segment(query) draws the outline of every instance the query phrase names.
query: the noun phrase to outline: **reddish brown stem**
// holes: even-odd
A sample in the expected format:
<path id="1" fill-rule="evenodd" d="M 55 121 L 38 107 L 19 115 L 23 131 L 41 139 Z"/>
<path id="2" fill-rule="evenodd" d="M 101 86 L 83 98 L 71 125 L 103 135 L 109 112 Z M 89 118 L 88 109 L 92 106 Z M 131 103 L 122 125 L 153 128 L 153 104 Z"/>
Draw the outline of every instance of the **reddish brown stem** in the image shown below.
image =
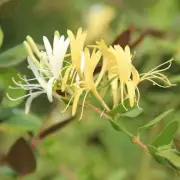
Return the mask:
<path id="1" fill-rule="evenodd" d="M 147 147 L 144 143 L 140 141 L 139 137 L 134 137 L 133 139 L 132 137 L 132 142 L 136 144 L 144 150 L 149 153 L 149 151 Z M 99 114 L 101 114 L 103 115 L 101 116 L 108 120 L 110 119 L 110 116 L 108 114 L 104 113 L 102 114 L 102 113 L 100 109 L 90 104 L 87 104 L 87 106 L 91 108 L 93 110 Z"/>

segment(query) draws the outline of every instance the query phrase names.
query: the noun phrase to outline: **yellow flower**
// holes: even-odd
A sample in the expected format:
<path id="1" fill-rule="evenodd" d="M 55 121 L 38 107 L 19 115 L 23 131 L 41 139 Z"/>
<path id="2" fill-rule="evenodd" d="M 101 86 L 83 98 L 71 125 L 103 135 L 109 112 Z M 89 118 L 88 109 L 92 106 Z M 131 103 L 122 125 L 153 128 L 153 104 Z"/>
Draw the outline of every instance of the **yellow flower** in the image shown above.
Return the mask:
<path id="1" fill-rule="evenodd" d="M 109 49 L 103 40 L 99 41 L 101 42 L 96 42 L 100 51 L 102 52 L 103 56 L 103 61 L 102 68 L 96 81 L 96 86 L 98 86 L 98 85 L 107 71 L 108 71 L 108 77 L 111 82 L 112 95 L 113 97 L 114 107 L 118 105 L 118 98 L 119 100 L 118 93 L 118 78 L 116 73 L 113 73 L 112 68 L 117 64 L 115 60 L 115 57 L 112 52 L 109 51 Z"/>
<path id="2" fill-rule="evenodd" d="M 136 95 L 135 91 L 137 90 L 138 94 L 137 95 L 137 99 L 139 99 L 139 91 L 137 87 L 137 85 L 139 82 L 139 74 L 138 72 L 132 64 L 132 56 L 130 52 L 130 50 L 128 46 L 125 47 L 125 50 L 124 50 L 118 45 L 109 48 L 109 50 L 115 57 L 115 59 L 114 59 L 116 63 L 115 64 L 111 69 L 112 73 L 117 74 L 119 78 L 120 82 L 120 95 L 121 103 L 123 104 L 124 99 L 128 96 L 131 108 L 132 106 L 133 108 Z M 127 90 L 127 95 L 125 92 L 126 88 Z M 132 74 L 132 78 L 131 80 L 131 76 Z"/>
<path id="3" fill-rule="evenodd" d="M 85 85 L 89 92 L 89 89 L 96 98 L 108 112 L 110 110 L 109 108 L 103 100 L 97 91 L 96 86 L 94 82 L 94 80 L 93 73 L 101 57 L 102 53 L 99 51 L 96 52 L 95 49 L 93 51 L 91 55 L 90 56 L 90 52 L 88 48 L 86 48 L 85 51 L 85 61 L 84 78 L 85 80 L 84 81 Z"/>
<path id="4" fill-rule="evenodd" d="M 86 98 L 89 92 L 91 92 L 101 104 L 103 108 L 107 110 L 108 111 L 110 110 L 97 91 L 94 81 L 93 73 L 101 57 L 101 52 L 99 51 L 95 51 L 95 48 L 91 54 L 88 48 L 85 48 L 84 52 L 83 52 L 81 57 L 80 72 L 82 76 L 81 75 L 81 79 L 77 73 L 76 76 L 76 80 L 74 84 L 72 84 L 72 88 L 74 92 L 70 101 L 74 100 L 73 101 L 72 110 L 72 114 L 73 116 L 76 112 L 77 107 L 80 98 L 84 91 L 85 93 L 84 98 L 82 104 L 82 109 L 80 119 L 81 119 L 83 114 L 83 110 L 85 103 Z M 69 106 L 70 102 L 69 103 L 66 108 Z"/>
<path id="5" fill-rule="evenodd" d="M 73 68 L 75 68 L 78 74 L 80 75 L 81 57 L 85 41 L 87 34 L 87 33 L 82 31 L 82 28 L 79 28 L 77 32 L 76 38 L 75 36 L 69 29 L 67 32 L 68 36 L 70 40 L 71 55 Z"/>

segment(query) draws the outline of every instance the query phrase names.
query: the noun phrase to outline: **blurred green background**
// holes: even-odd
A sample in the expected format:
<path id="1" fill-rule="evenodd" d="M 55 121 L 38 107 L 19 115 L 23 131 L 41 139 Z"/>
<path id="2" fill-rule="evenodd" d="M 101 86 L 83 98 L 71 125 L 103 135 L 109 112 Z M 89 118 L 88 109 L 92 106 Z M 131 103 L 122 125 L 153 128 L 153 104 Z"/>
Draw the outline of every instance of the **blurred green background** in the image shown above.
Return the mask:
<path id="1" fill-rule="evenodd" d="M 164 120 L 167 122 L 173 120 L 179 121 L 180 113 L 180 86 L 179 88 L 180 77 L 180 0 L 174 0 L 97 0 L 25 0 L 0 0 L 0 24 L 3 34 L 3 42 L 0 51 L 0 96 L 1 100 L 0 113 L 0 155 L 7 154 L 9 148 L 12 144 L 19 136 L 23 136 L 27 137 L 27 131 L 32 131 L 37 133 L 42 124 L 48 125 L 60 121 L 66 117 L 69 113 L 62 115 L 59 111 L 63 109 L 64 105 L 56 102 L 50 105 L 45 96 L 38 98 L 33 102 L 31 112 L 28 116 L 24 116 L 24 104 L 22 100 L 14 102 L 8 100 L 6 96 L 6 91 L 13 97 L 17 97 L 26 93 L 22 91 L 9 91 L 8 86 L 13 84 L 11 77 L 18 78 L 16 73 L 31 75 L 27 69 L 26 56 L 21 44 L 25 39 L 27 35 L 31 35 L 37 43 L 42 44 L 42 36 L 44 35 L 52 39 L 55 30 L 59 30 L 61 34 L 66 34 L 67 28 L 75 32 L 80 27 L 88 31 L 88 36 L 87 45 L 103 38 L 110 45 L 120 33 L 131 25 L 135 26 L 135 31 L 132 39 L 136 39 L 141 33 L 150 28 L 165 33 L 163 38 L 148 36 L 132 51 L 136 51 L 135 65 L 140 72 L 145 72 L 159 64 L 173 57 L 174 61 L 172 68 L 168 70 L 167 74 L 172 82 L 177 84 L 176 87 L 165 89 L 154 86 L 148 83 L 144 83 L 140 85 L 141 98 L 140 105 L 144 110 L 143 114 L 136 119 L 124 118 L 123 120 L 131 131 L 135 131 L 136 127 L 151 120 L 160 113 L 168 109 L 174 108 L 176 110 Z M 38 147 L 39 151 L 37 159 L 37 171 L 23 179 L 28 180 L 133 180 L 177 180 L 179 178 L 175 172 L 169 168 L 164 167 L 160 165 L 151 157 L 122 134 L 115 131 L 105 119 L 101 118 L 95 113 L 90 110 L 86 109 L 84 117 L 81 121 L 76 120 L 59 132 L 41 141 Z M 144 134 L 143 142 L 151 142 L 156 133 L 161 130 L 163 122 L 151 130 Z M 0 179 L 5 180 L 13 180 L 18 178 L 2 168 L 0 171 Z"/>

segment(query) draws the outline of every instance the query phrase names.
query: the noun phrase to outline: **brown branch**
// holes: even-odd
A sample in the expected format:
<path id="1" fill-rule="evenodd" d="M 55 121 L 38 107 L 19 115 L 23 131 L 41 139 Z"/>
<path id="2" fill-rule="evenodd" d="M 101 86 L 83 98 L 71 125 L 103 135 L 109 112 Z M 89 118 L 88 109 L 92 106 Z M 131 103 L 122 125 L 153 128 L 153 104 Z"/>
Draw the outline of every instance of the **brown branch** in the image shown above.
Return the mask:
<path id="1" fill-rule="evenodd" d="M 144 150 L 149 153 L 149 151 L 147 147 L 144 143 L 140 141 L 139 137 L 135 136 L 137 137 L 133 137 L 132 140 L 132 142 L 136 144 Z M 90 104 L 87 104 L 87 106 L 91 108 L 93 110 L 99 114 L 101 114 L 103 115 L 101 116 L 108 120 L 110 119 L 110 116 L 108 114 L 104 113 L 102 114 L 102 113 L 100 109 Z"/>
<path id="2" fill-rule="evenodd" d="M 137 137 L 132 138 L 132 142 L 136 144 L 146 151 L 147 152 L 149 153 L 149 151 L 146 145 L 141 142 L 139 138 L 140 137 L 135 136 Z"/>
<path id="3" fill-rule="evenodd" d="M 108 120 L 110 119 L 110 116 L 108 114 L 104 113 L 102 113 L 102 111 L 98 108 L 90 104 L 86 104 L 86 105 L 99 114 L 103 115 L 101 116 Z"/>
<path id="4" fill-rule="evenodd" d="M 45 129 L 40 131 L 37 138 L 39 140 L 43 139 L 49 135 L 50 135 L 56 132 L 56 131 L 61 129 L 74 120 L 75 118 L 76 117 L 72 116 L 71 117 L 63 121 L 57 123 Z"/>
<path id="5" fill-rule="evenodd" d="M 37 135 L 31 143 L 32 145 L 32 147 L 34 150 L 37 145 L 38 145 L 39 141 L 50 135 L 63 128 L 75 119 L 75 116 L 72 116 L 68 118 L 67 119 L 57 123 L 49 127 L 44 129 L 45 128 L 42 128 L 40 129 L 38 134 Z"/>

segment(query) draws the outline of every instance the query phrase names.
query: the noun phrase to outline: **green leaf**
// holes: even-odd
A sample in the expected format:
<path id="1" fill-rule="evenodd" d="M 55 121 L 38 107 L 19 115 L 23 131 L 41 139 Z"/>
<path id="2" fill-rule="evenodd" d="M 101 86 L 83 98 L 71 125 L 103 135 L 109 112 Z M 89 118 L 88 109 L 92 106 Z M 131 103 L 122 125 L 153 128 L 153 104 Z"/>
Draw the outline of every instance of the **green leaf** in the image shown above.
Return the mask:
<path id="1" fill-rule="evenodd" d="M 132 109 L 122 114 L 121 115 L 121 116 L 126 117 L 134 118 L 141 114 L 143 111 L 143 109 L 135 108 L 133 109 Z"/>
<path id="2" fill-rule="evenodd" d="M 116 78 L 118 77 L 116 76 L 114 77 L 109 80 L 109 79 L 104 81 L 104 83 L 99 85 L 97 89 L 101 89 L 106 87 L 109 86 L 110 86 L 111 82 Z"/>
<path id="3" fill-rule="evenodd" d="M 158 152 L 158 149 L 155 147 L 151 145 L 147 145 L 147 147 L 150 153 L 157 162 L 161 164 L 166 165 L 168 164 L 168 161 L 162 157 L 157 155 L 156 153 Z"/>
<path id="4" fill-rule="evenodd" d="M 110 111 L 108 113 L 111 115 L 116 116 L 114 115 L 120 114 L 126 112 L 126 110 L 123 106 L 122 104 L 120 104 L 114 108 Z M 130 108 L 129 101 L 129 99 L 126 99 L 124 102 L 124 106 L 128 109 Z"/>
<path id="5" fill-rule="evenodd" d="M 124 100 L 124 105 L 123 107 L 122 103 L 117 106 L 107 113 L 109 113 L 109 115 L 113 116 L 117 116 L 115 115 L 120 116 L 129 117 L 133 118 L 138 116 L 138 115 L 142 113 L 143 110 L 137 107 L 137 105 L 136 105 L 132 108 L 131 106 L 130 108 L 129 99 L 125 99 L 127 100 Z M 126 109 L 124 108 L 125 106 L 126 108 Z M 126 110 L 127 109 L 129 110 Z"/>
<path id="6" fill-rule="evenodd" d="M 0 123 L 4 122 L 5 120 L 11 116 L 12 116 L 13 112 L 12 114 L 12 108 L 4 108 L 0 109 Z"/>
<path id="7" fill-rule="evenodd" d="M 167 150 L 163 150 L 156 153 L 156 155 L 157 155 L 166 159 L 171 167 L 172 167 L 177 170 L 180 170 L 180 156 L 179 152 L 173 149 L 165 149 Z"/>
<path id="8" fill-rule="evenodd" d="M 17 65 L 22 62 L 26 60 L 26 58 L 27 54 L 25 49 L 23 45 L 24 44 L 19 44 L 21 45 L 18 45 L 6 51 L 1 53 L 0 56 L 0 68 L 4 68 L 11 67 Z"/>
<path id="9" fill-rule="evenodd" d="M 118 123 L 118 125 L 114 120 L 110 119 L 109 120 L 112 126 L 116 131 L 120 131 L 125 133 L 127 135 L 132 138 L 135 136 L 126 129 L 125 128 L 122 124 Z"/>
<path id="10" fill-rule="evenodd" d="M 1 47 L 3 42 L 3 38 L 4 38 L 3 32 L 0 26 L 0 49 Z"/>
<path id="11" fill-rule="evenodd" d="M 156 118 L 145 125 L 138 128 L 138 132 L 145 130 L 153 126 L 159 122 L 170 113 L 174 110 L 172 108 L 171 110 L 167 110 L 169 111 L 164 112 L 158 116 Z"/>
<path id="12" fill-rule="evenodd" d="M 36 130 L 40 128 L 41 126 L 41 121 L 37 116 L 30 114 L 25 114 L 23 110 L 17 109 L 13 109 L 12 113 L 13 113 L 11 117 L 7 119 L 4 123 L 10 126 L 11 126 L 25 130 Z"/>
<path id="13" fill-rule="evenodd" d="M 155 140 L 152 144 L 153 146 L 158 147 L 163 146 L 170 145 L 172 141 L 174 136 L 178 129 L 178 122 L 176 121 L 172 121 L 174 122 L 170 122 L 159 134 Z"/>

